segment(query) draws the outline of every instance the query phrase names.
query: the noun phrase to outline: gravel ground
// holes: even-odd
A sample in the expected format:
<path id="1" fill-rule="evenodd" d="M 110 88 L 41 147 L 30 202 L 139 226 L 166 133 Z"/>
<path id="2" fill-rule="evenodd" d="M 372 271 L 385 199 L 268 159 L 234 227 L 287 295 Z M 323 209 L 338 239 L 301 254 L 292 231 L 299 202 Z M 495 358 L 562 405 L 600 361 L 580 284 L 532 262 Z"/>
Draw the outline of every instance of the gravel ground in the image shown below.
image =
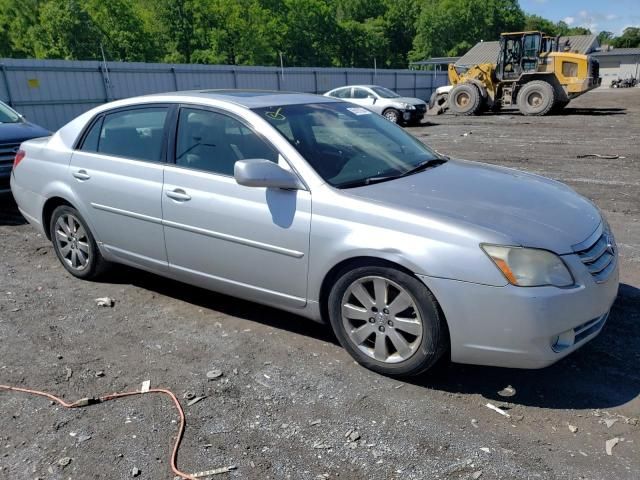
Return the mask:
<path id="1" fill-rule="evenodd" d="M 430 117 L 425 125 L 409 131 L 446 154 L 533 171 L 565 182 L 600 205 L 610 220 L 620 245 L 622 286 L 610 319 L 601 335 L 576 353 L 549 368 L 535 372 L 449 364 L 408 382 L 381 377 L 355 364 L 325 327 L 279 311 L 198 289 L 127 268 L 118 268 L 101 282 L 83 282 L 70 277 L 58 263 L 49 243 L 26 224 L 8 196 L 0 201 L 0 382 L 50 391 L 68 400 L 140 387 L 143 380 L 172 389 L 181 398 L 203 395 L 204 399 L 186 409 L 187 429 L 178 464 L 189 473 L 231 465 L 238 468 L 217 478 L 280 479 L 640 479 L 640 198 L 640 89 L 594 91 L 573 102 L 563 114 L 542 118 L 521 117 L 517 112 L 468 118 Z M 178 418 L 168 399 L 155 396 L 136 397 L 71 411 L 50 404 L 48 400 L 0 391 L 0 479 L 115 479 L 136 477 L 146 479 L 172 478 L 168 462 Z M 97 307 L 94 299 L 105 296 L 115 298 L 114 308 Z M 575 157 L 590 153 L 621 155 L 617 160 Z M 484 406 L 489 402 L 509 412 L 509 419 Z M 498 393 L 511 384 L 516 394 L 505 398 Z M 605 441 L 619 439 L 609 456 L 605 450 Z M 206 373 L 219 368 L 224 375 L 211 381 Z"/>

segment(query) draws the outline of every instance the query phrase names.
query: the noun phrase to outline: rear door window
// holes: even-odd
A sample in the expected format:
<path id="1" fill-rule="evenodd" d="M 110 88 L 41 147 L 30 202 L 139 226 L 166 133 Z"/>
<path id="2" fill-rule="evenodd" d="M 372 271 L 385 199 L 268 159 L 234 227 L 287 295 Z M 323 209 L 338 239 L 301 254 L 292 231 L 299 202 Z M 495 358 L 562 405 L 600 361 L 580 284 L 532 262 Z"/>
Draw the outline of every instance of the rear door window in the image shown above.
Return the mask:
<path id="1" fill-rule="evenodd" d="M 127 110 L 106 114 L 102 120 L 95 123 L 85 138 L 81 150 L 145 161 L 156 162 L 161 162 L 164 127 L 168 112 L 168 107 L 148 107 L 143 108 Z"/>

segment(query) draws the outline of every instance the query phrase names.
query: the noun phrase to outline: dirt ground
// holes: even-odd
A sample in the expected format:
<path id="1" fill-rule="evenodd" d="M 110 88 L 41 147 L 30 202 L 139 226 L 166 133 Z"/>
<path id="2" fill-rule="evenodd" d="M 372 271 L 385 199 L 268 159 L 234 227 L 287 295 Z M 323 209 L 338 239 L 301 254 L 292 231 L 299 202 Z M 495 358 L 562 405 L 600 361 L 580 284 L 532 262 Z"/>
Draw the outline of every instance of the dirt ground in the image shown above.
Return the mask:
<path id="1" fill-rule="evenodd" d="M 139 388 L 142 381 L 172 389 L 185 404 L 187 428 L 178 463 L 187 473 L 234 465 L 236 470 L 213 478 L 283 479 L 640 479 L 640 132 L 640 89 L 605 90 L 591 92 L 571 104 L 563 114 L 542 118 L 523 117 L 516 113 L 467 118 L 437 116 L 409 131 L 445 154 L 523 169 L 561 180 L 596 202 L 605 211 L 616 234 L 621 256 L 621 289 L 609 321 L 599 337 L 568 358 L 545 370 L 531 371 L 452 365 L 405 382 L 376 375 L 355 364 L 325 327 L 285 313 L 120 267 L 102 282 L 84 282 L 73 278 L 59 265 L 49 243 L 25 223 L 8 197 L 0 201 L 0 383 L 43 389 L 71 399 Z M 135 397 L 72 411 L 51 405 L 48 400 L 0 391 L 0 479 L 125 479 L 139 472 L 139 479 L 172 479 L 168 462 L 178 417 L 167 399 L 154 396 Z M 116 299 L 114 308 L 97 307 L 94 299 L 107 295 Z M 591 153 L 621 155 L 617 160 L 575 157 Z M 489 402 L 509 412 L 509 419 L 484 406 Z M 206 397 L 190 407 L 186 405 L 185 394 Z M 498 392 L 511 384 L 516 395 L 503 398 Z M 223 377 L 209 381 L 207 371 L 220 368 Z M 604 442 L 619 439 L 608 456 Z"/>

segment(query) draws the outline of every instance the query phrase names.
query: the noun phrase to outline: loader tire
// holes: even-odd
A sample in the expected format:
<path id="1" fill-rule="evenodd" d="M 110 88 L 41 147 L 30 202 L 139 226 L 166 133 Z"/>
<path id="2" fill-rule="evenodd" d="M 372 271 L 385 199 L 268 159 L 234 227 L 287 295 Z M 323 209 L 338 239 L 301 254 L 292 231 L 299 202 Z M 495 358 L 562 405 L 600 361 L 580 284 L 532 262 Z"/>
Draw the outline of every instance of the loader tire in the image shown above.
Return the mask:
<path id="1" fill-rule="evenodd" d="M 458 115 L 474 115 L 480 112 L 482 104 L 482 96 L 479 89 L 474 84 L 460 84 L 452 89 L 449 96 L 449 109 L 454 113 Z"/>
<path id="2" fill-rule="evenodd" d="M 528 116 L 541 116 L 546 115 L 551 112 L 556 101 L 554 88 L 548 82 L 536 80 L 525 84 L 520 90 L 517 96 L 517 105 L 523 115 Z"/>

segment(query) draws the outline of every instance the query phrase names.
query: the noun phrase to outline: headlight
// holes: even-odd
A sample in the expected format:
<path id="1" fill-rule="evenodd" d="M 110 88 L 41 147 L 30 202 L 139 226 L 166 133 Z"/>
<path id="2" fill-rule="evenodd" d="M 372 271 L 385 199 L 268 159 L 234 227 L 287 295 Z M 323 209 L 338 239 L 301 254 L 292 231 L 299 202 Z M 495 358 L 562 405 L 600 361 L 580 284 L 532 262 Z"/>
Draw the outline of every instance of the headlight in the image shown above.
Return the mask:
<path id="1" fill-rule="evenodd" d="M 401 104 L 404 109 L 409 110 L 414 110 L 417 108 L 414 105 L 406 103 L 402 103 L 404 104 Z"/>
<path id="2" fill-rule="evenodd" d="M 544 250 L 528 248 L 487 245 L 480 246 L 512 285 L 526 287 L 552 285 L 558 287 L 566 287 L 574 284 L 573 277 L 561 259 L 554 253 Z"/>

